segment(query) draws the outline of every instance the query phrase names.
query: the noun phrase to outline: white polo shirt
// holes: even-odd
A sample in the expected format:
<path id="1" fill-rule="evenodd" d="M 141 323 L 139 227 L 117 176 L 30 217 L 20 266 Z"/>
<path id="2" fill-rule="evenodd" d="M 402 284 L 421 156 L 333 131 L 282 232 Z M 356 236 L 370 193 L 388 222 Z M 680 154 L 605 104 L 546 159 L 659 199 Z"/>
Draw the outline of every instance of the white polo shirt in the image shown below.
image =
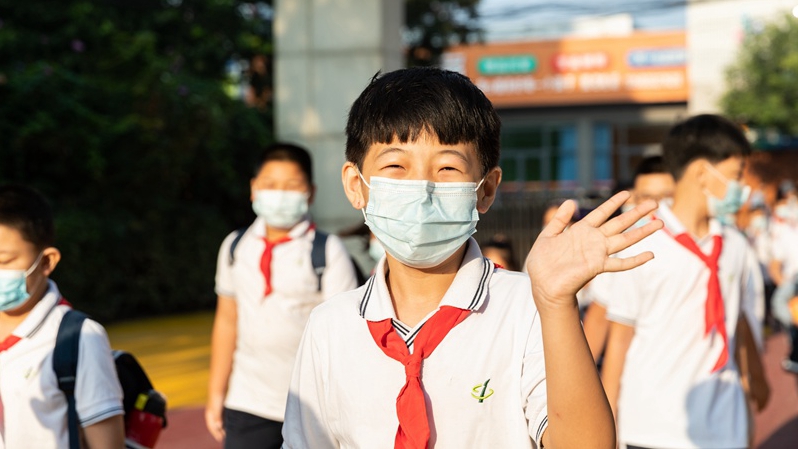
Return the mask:
<path id="1" fill-rule="evenodd" d="M 719 277 L 724 304 L 729 356 L 726 366 L 713 374 L 712 370 L 723 348 L 722 338 L 715 333 L 705 336 L 705 306 L 710 272 L 702 260 L 674 239 L 685 230 L 667 206 L 661 205 L 657 215 L 664 223 L 667 230 L 661 230 L 621 253 L 621 258 L 652 250 L 655 259 L 631 271 L 601 275 L 613 278 L 605 284 L 609 290 L 607 319 L 635 327 L 635 333 L 627 353 L 621 380 L 618 410 L 619 439 L 622 443 L 646 447 L 672 448 L 743 448 L 748 446 L 746 403 L 734 357 L 736 323 L 741 312 L 747 317 L 756 335 L 760 328 L 754 317 L 757 292 L 752 271 L 756 259 L 746 240 L 739 232 L 711 221 L 709 235 L 696 243 L 708 255 L 713 247 L 712 235 L 721 235 L 724 241 L 719 261 Z"/>
<path id="2" fill-rule="evenodd" d="M 773 259 L 778 261 L 782 264 L 781 268 L 782 274 L 786 280 L 790 280 L 793 276 L 798 276 L 798 224 L 781 221 L 777 229 L 773 236 L 772 245 L 772 255 Z"/>
<path id="3" fill-rule="evenodd" d="M 62 318 L 69 309 L 68 305 L 58 305 L 61 296 L 55 283 L 50 281 L 45 295 L 25 319 L 11 334 L 22 339 L 7 350 L 0 352 L 0 398 L 2 402 L 2 415 L 0 448 L 16 449 L 39 448 L 68 448 L 67 406 L 66 397 L 58 386 L 52 363 L 53 353 L 57 332 Z M 86 427 L 123 413 L 122 394 L 107 336 L 102 326 L 88 318 L 83 324 L 81 331 L 75 392 L 76 408 L 81 426 Z"/>
<path id="4" fill-rule="evenodd" d="M 322 290 L 318 292 L 318 278 L 311 264 L 311 249 L 315 233 L 309 220 L 300 221 L 289 233 L 292 240 L 275 246 L 272 253 L 271 274 L 272 293 L 264 298 L 265 283 L 260 264 L 265 245 L 266 222 L 258 217 L 244 234 L 235 249 L 235 261 L 231 266 L 229 250 L 236 233 L 231 233 L 222 243 L 218 258 L 216 278 L 216 294 L 236 299 L 237 309 L 237 339 L 225 407 L 282 422 L 291 374 L 302 333 L 311 310 L 329 296 L 358 287 L 355 272 L 350 258 L 340 239 L 329 234 L 326 244 L 326 266 L 322 278 Z"/>
<path id="5" fill-rule="evenodd" d="M 473 310 L 467 318 L 451 330 L 435 350 L 423 363 L 422 380 L 430 423 L 430 448 L 538 448 L 540 439 L 547 426 L 547 412 L 545 371 L 540 323 L 532 297 L 529 278 L 525 274 L 498 269 L 482 255 L 475 240 L 470 239 L 463 262 L 452 284 L 439 304 Z M 376 267 L 375 275 L 360 289 L 337 296 L 318 307 L 311 315 L 299 352 L 290 391 L 283 430 L 284 448 L 294 449 L 355 448 L 392 448 L 398 426 L 396 399 L 406 380 L 404 366 L 383 353 L 374 341 L 366 321 L 392 319 L 395 329 L 411 348 L 416 334 L 433 312 L 415 327 L 398 322 L 385 281 L 386 266 L 384 257 Z M 480 394 L 489 379 L 486 391 L 494 393 L 481 402 L 471 394 Z"/>

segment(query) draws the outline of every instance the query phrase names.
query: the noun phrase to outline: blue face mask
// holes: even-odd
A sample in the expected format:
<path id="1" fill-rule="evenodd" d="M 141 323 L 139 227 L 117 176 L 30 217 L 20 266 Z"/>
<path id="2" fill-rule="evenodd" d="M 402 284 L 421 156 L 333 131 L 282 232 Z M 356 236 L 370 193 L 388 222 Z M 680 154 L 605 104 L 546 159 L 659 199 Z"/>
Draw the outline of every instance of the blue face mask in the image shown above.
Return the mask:
<path id="1" fill-rule="evenodd" d="M 707 191 L 705 191 L 707 198 L 708 214 L 715 218 L 723 224 L 733 226 L 735 215 L 747 200 L 750 190 L 750 186 L 744 186 L 736 180 L 729 180 L 710 164 L 707 164 L 711 172 L 720 178 L 726 184 L 726 192 L 723 198 L 717 198 Z"/>
<path id="2" fill-rule="evenodd" d="M 371 176 L 371 185 L 360 175 L 370 192 L 368 203 L 364 213 L 365 222 L 384 248 L 386 252 L 403 264 L 416 268 L 428 268 L 438 266 L 456 252 L 475 231 L 479 218 L 476 206 L 477 198 L 476 191 L 482 183 L 466 182 L 434 182 L 423 180 L 399 180 Z"/>
<path id="3" fill-rule="evenodd" d="M 27 290 L 27 278 L 37 267 L 42 257 L 42 253 L 40 253 L 33 265 L 27 270 L 0 270 L 0 311 L 4 312 L 19 307 L 29 299 L 30 295 Z"/>
<path id="4" fill-rule="evenodd" d="M 254 199 L 252 204 L 254 212 L 270 226 L 274 228 L 283 229 L 289 229 L 301 221 L 307 212 L 309 207 L 308 202 L 309 195 L 305 192 L 281 190 L 256 190 L 254 193 Z"/>

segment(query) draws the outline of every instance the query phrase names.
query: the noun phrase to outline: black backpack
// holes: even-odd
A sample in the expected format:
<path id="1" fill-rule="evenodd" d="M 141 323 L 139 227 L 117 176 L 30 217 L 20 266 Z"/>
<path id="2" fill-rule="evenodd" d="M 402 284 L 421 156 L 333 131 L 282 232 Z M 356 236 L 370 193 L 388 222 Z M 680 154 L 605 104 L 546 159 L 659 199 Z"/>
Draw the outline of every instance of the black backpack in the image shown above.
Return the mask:
<path id="1" fill-rule="evenodd" d="M 329 234 L 316 230 L 312 244 L 311 255 L 311 262 L 318 279 L 317 290 L 322 291 L 322 278 L 326 265 L 326 242 Z M 228 262 L 231 267 L 235 263 L 235 251 L 240 241 L 249 227 L 245 227 L 237 230 L 234 238 L 229 249 Z M 359 266 L 350 254 L 350 259 L 354 267 L 358 286 L 363 285 L 367 280 Z"/>
<path id="2" fill-rule="evenodd" d="M 58 330 L 53 356 L 53 367 L 58 381 L 59 389 L 64 392 L 68 404 L 67 415 L 70 449 L 80 449 L 79 426 L 74 393 L 76 381 L 80 334 L 83 322 L 87 317 L 84 313 L 70 309 L 63 317 Z M 126 421 L 135 408 L 162 418 L 164 429 L 166 425 L 166 404 L 163 395 L 154 390 L 153 386 L 144 370 L 132 354 L 118 350 L 112 352 L 119 381 L 123 391 L 123 407 Z"/>

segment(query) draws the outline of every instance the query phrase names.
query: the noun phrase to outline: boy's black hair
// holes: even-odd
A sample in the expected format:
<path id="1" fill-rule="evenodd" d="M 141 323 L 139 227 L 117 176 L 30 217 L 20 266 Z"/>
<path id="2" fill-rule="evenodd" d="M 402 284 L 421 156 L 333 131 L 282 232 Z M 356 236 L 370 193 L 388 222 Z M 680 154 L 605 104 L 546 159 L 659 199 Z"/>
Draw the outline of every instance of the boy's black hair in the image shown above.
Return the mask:
<path id="1" fill-rule="evenodd" d="M 740 127 L 724 117 L 717 115 L 705 114 L 692 117 L 675 125 L 669 132 L 663 143 L 664 161 L 668 170 L 678 182 L 687 166 L 695 160 L 700 159 L 705 159 L 714 164 L 735 156 L 748 156 L 751 152 L 751 147 Z"/>
<path id="2" fill-rule="evenodd" d="M 455 72 L 429 67 L 415 67 L 382 74 L 377 73 L 351 107 L 346 128 L 346 159 L 361 168 L 368 148 L 375 143 L 390 143 L 395 138 L 404 143 L 414 141 L 425 132 L 438 138 L 440 144 L 449 145 L 471 143 L 475 145 L 483 175 L 498 165 L 500 152 L 500 118 L 486 96 L 465 76 Z"/>
<path id="3" fill-rule="evenodd" d="M 284 161 L 293 162 L 297 164 L 305 175 L 309 184 L 313 184 L 312 160 L 309 152 L 304 148 L 295 144 L 283 142 L 275 142 L 264 150 L 255 167 L 254 176 L 257 176 L 265 164 L 272 161 Z"/>
<path id="4" fill-rule="evenodd" d="M 23 239 L 33 244 L 38 251 L 54 245 L 55 237 L 53 214 L 50 206 L 45 197 L 32 188 L 20 185 L 9 184 L 0 186 L 0 224 L 16 230 L 20 233 Z"/>
<path id="5" fill-rule="evenodd" d="M 654 174 L 669 174 L 669 171 L 667 170 L 662 156 L 651 156 L 643 159 L 636 168 L 634 178 L 636 179 L 640 176 Z"/>

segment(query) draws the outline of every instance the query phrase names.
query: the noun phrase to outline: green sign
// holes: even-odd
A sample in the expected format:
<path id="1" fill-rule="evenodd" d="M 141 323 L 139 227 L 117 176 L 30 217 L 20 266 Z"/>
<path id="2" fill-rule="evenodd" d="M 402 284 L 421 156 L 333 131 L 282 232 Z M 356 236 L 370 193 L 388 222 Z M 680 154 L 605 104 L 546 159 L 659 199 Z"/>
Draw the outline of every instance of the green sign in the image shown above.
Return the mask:
<path id="1" fill-rule="evenodd" d="M 531 55 L 512 55 L 510 56 L 494 56 L 481 58 L 478 63 L 478 68 L 481 75 L 505 75 L 524 74 L 534 72 L 537 67 L 537 59 Z"/>

